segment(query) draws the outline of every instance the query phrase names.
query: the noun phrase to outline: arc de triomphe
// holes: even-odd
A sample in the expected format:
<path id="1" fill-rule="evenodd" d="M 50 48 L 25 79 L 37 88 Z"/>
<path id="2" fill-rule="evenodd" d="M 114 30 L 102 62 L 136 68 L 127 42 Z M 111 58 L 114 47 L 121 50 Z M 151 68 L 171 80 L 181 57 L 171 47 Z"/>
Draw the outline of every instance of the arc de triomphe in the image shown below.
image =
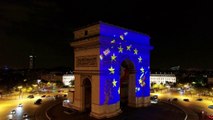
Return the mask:
<path id="1" fill-rule="evenodd" d="M 82 111 L 90 111 L 90 115 L 96 118 L 107 118 L 118 115 L 122 111 L 122 107 L 126 105 L 134 107 L 139 107 L 148 106 L 150 103 L 149 95 L 150 96 L 150 51 L 153 48 L 150 45 L 150 38 L 148 35 L 124 28 L 106 23 L 102 22 L 98 22 L 81 28 L 74 31 L 74 39 L 71 43 L 71 45 L 74 49 L 74 63 L 75 87 L 74 96 L 71 105 L 71 107 L 77 110 Z"/>

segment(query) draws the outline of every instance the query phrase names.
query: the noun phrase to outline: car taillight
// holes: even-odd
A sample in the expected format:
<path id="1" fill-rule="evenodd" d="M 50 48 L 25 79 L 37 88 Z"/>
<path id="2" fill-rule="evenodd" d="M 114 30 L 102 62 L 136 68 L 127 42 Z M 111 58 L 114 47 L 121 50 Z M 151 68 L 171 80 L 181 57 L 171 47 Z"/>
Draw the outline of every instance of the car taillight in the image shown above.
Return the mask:
<path id="1" fill-rule="evenodd" d="M 213 115 L 208 115 L 208 118 L 213 119 Z"/>

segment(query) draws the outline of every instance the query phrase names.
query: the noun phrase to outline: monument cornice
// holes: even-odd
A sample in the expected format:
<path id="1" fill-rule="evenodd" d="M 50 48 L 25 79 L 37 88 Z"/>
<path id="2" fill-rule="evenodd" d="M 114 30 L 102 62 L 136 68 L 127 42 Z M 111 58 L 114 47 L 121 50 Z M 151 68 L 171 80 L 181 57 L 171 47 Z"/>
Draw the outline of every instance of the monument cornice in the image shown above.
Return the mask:
<path id="1" fill-rule="evenodd" d="M 101 72 L 98 70 L 75 70 L 74 73 L 77 74 L 99 74 Z"/>
<path id="2" fill-rule="evenodd" d="M 79 48 L 84 47 L 84 48 L 88 46 L 100 45 L 99 38 L 97 35 L 96 37 L 88 38 L 76 41 L 74 41 L 70 43 L 71 47 L 75 48 Z"/>

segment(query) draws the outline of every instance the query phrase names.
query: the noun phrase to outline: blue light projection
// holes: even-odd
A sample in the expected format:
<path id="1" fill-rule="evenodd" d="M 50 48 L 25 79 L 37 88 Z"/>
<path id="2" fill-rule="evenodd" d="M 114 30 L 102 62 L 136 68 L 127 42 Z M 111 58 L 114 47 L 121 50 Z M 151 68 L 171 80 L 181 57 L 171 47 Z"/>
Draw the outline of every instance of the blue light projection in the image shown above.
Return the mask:
<path id="1" fill-rule="evenodd" d="M 127 59 L 131 61 L 134 65 L 136 73 L 135 80 L 135 93 L 136 97 L 145 97 L 150 96 L 150 88 L 149 84 L 150 80 L 149 81 L 150 75 L 150 62 L 149 64 L 150 58 L 150 51 L 152 48 L 149 43 L 149 39 L 151 39 L 147 35 L 129 30 L 122 28 L 113 26 L 108 24 L 103 23 L 101 24 L 100 25 L 100 72 L 101 70 L 100 79 L 100 104 L 112 104 L 116 103 L 121 100 L 120 99 L 120 75 L 121 63 L 125 60 Z"/>

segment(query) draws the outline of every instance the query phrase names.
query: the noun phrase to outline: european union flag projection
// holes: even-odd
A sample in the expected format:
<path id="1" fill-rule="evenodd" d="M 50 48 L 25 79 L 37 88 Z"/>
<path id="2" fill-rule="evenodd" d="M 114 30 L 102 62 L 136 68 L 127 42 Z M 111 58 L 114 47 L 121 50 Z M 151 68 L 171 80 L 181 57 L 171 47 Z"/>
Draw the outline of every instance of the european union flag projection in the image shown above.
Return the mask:
<path id="1" fill-rule="evenodd" d="M 112 104 L 116 103 L 120 101 L 120 78 L 121 64 L 124 60 L 128 59 L 129 60 L 134 64 L 134 68 L 136 72 L 135 81 L 135 96 L 138 97 L 145 97 L 150 96 L 150 88 L 149 84 L 150 80 L 149 81 L 150 75 L 150 51 L 152 48 L 150 45 L 149 41 L 150 37 L 144 34 L 133 31 L 119 27 L 111 26 L 113 25 L 104 24 L 100 24 L 100 73 L 101 71 L 100 78 L 100 104 Z"/>

